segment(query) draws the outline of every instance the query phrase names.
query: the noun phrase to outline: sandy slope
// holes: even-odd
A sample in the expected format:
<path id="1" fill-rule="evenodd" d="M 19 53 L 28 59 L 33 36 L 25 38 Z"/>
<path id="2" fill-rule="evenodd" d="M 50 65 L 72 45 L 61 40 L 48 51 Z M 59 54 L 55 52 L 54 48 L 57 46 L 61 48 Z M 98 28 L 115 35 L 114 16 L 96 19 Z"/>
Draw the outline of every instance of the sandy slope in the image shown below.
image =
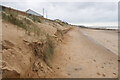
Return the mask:
<path id="1" fill-rule="evenodd" d="M 65 39 L 63 43 L 58 46 L 55 51 L 55 59 L 54 66 L 55 64 L 57 71 L 58 69 L 60 73 L 59 75 L 61 76 L 57 76 L 57 77 L 80 78 L 104 78 L 104 77 L 108 78 L 112 78 L 117 77 L 118 73 L 118 69 L 117 56 L 110 51 L 105 48 L 102 46 L 97 44 L 81 33 L 80 28 L 74 28 L 74 29 L 70 31 L 65 35 Z"/>
<path id="2" fill-rule="evenodd" d="M 41 58 L 36 58 L 38 57 L 34 55 L 34 51 L 30 46 L 29 44 L 32 43 L 36 42 L 39 43 L 38 38 L 35 37 L 31 35 L 27 35 L 25 31 L 25 30 L 21 29 L 23 28 L 18 28 L 17 26 L 7 22 L 3 21 L 2 28 L 2 51 L 0 52 L 4 53 L 2 55 L 2 77 L 17 78 L 34 78 L 51 77 L 53 75 L 54 77 L 54 73 L 53 72 L 49 67 Z M 56 33 L 57 29 L 51 26 L 49 25 L 51 24 L 44 23 L 40 23 L 42 24 L 38 24 L 38 25 L 42 31 L 44 31 L 46 34 L 45 29 L 49 35 L 54 35 Z M 63 29 L 66 28 L 65 25 Z M 36 73 L 35 70 L 38 70 Z M 41 35 L 40 38 L 42 38 Z M 41 48 L 40 46 L 39 50 Z M 53 24 L 52 22 L 51 25 Z M 0 59 L 1 61 L 1 56 Z M 56 27 L 58 27 L 57 25 Z M 43 28 L 44 26 L 44 29 Z"/>

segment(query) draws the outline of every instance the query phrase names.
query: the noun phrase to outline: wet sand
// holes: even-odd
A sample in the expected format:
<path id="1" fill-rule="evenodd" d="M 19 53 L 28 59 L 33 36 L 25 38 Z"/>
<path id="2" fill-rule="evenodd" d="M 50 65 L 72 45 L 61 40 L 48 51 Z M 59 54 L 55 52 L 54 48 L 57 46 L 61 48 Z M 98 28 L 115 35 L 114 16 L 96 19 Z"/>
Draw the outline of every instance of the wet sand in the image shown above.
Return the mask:
<path id="1" fill-rule="evenodd" d="M 107 49 L 118 55 L 118 32 L 114 30 L 100 30 L 90 29 L 80 28 L 80 31 L 86 36 L 93 40 L 97 43 L 103 46 Z"/>

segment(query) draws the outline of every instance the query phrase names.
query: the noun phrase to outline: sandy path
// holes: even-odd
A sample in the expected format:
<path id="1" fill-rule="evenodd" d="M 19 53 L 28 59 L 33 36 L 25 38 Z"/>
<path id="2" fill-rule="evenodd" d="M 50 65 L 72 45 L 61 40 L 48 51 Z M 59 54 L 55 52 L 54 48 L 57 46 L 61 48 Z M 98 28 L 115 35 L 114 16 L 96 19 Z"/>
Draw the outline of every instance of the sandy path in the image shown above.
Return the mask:
<path id="1" fill-rule="evenodd" d="M 117 56 L 103 47 L 94 43 L 94 42 L 90 40 L 85 36 L 81 33 L 79 28 L 74 28 L 74 29 L 70 31 L 65 35 L 65 39 L 63 43 L 57 47 L 55 51 L 55 56 L 53 57 L 56 57 L 55 60 L 54 64 L 59 71 L 60 76 L 58 77 L 78 78 L 100 78 L 105 77 L 110 78 L 117 77 L 118 73 L 118 69 Z"/>

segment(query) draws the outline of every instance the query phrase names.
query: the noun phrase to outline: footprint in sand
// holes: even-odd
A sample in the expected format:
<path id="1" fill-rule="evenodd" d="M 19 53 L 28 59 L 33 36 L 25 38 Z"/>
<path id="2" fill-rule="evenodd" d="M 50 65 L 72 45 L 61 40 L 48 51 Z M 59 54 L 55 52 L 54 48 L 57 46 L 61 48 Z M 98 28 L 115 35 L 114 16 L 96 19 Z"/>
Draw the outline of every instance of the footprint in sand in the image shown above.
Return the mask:
<path id="1" fill-rule="evenodd" d="M 112 73 L 115 75 L 116 75 L 116 73 Z"/>
<path id="2" fill-rule="evenodd" d="M 95 58 L 93 61 L 96 62 Z"/>
<path id="3" fill-rule="evenodd" d="M 107 75 L 103 74 L 101 75 L 104 77 Z"/>
<path id="4" fill-rule="evenodd" d="M 70 75 L 68 72 L 67 75 Z"/>
<path id="5" fill-rule="evenodd" d="M 98 71 L 97 74 L 97 75 L 101 75 Z"/>
<path id="6" fill-rule="evenodd" d="M 74 70 L 76 71 L 81 70 L 83 69 L 81 68 L 75 68 Z"/>
<path id="7" fill-rule="evenodd" d="M 103 66 L 100 68 L 105 68 Z"/>
<path id="8" fill-rule="evenodd" d="M 60 69 L 58 66 L 57 69 Z"/>

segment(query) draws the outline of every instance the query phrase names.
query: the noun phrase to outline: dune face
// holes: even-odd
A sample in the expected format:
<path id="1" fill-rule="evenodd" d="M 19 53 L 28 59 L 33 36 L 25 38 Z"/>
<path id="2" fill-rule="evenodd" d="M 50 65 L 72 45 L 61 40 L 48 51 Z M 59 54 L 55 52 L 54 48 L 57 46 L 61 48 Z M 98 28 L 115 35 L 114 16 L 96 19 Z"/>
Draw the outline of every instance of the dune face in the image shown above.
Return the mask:
<path id="1" fill-rule="evenodd" d="M 98 30 L 95 31 L 91 29 L 84 29 L 76 27 L 66 23 L 59 20 L 50 20 L 42 17 L 34 16 L 36 15 L 28 16 L 26 13 L 18 11 L 16 15 L 16 10 L 7 8 L 2 12 L 2 68 L 1 66 L 2 72 L 2 77 L 5 78 L 117 78 L 118 76 L 118 58 L 116 54 L 113 53 L 117 53 L 117 48 L 116 50 L 117 45 L 113 42 L 117 42 L 116 35 L 109 32 L 104 31 L 104 34 L 102 31 Z"/>
<path id="2" fill-rule="evenodd" d="M 23 12 L 17 11 L 13 9 L 5 8 L 4 12 L 3 10 L 2 13 L 2 54 L 2 77 L 5 78 L 37 78 L 50 77 L 54 75 L 55 75 L 54 69 L 53 71 L 52 69 L 53 67 L 51 63 L 53 54 L 54 54 L 54 49 L 57 45 L 57 44 L 63 40 L 63 34 L 70 29 L 70 25 L 67 24 L 62 22 L 61 23 L 59 22 L 43 18 L 44 17 L 38 17 L 34 15 L 29 16 L 25 13 Z"/>

